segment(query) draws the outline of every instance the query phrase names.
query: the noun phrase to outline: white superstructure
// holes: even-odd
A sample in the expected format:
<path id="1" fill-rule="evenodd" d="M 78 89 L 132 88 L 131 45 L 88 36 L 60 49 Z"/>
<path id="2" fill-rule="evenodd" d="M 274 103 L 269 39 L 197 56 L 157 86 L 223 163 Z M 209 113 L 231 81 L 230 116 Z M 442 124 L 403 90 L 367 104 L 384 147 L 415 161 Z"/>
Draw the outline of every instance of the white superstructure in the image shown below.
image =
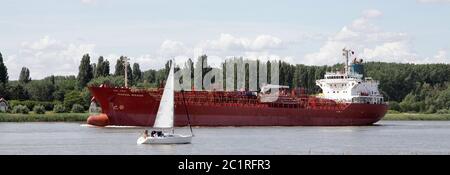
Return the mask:
<path id="1" fill-rule="evenodd" d="M 363 71 L 362 60 L 358 61 L 354 57 L 354 61 L 349 65 L 348 59 L 354 56 L 354 52 L 350 50 L 343 49 L 343 54 L 346 60 L 345 67 L 344 71 L 338 72 L 327 72 L 324 79 L 316 80 L 316 84 L 321 88 L 323 92 L 322 97 L 327 99 L 331 99 L 339 102 L 360 103 L 379 104 L 384 103 L 383 98 L 378 89 L 379 82 L 372 79 L 372 78 L 363 76 Z"/>

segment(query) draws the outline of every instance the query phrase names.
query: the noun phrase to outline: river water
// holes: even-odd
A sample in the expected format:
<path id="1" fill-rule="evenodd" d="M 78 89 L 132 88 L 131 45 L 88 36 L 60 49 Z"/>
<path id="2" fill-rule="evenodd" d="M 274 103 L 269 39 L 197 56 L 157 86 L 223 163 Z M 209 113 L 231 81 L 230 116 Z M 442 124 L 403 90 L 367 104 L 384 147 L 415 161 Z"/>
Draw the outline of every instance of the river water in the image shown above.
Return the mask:
<path id="1" fill-rule="evenodd" d="M 450 154 L 450 121 L 382 121 L 373 126 L 353 127 L 194 127 L 194 137 L 191 144 L 177 145 L 137 145 L 136 140 L 144 128 L 122 127 L 110 127 L 106 128 L 94 127 L 79 123 L 0 123 L 0 154 L 120 154 L 177 154 L 186 155 L 197 154 L 250 154 L 336 154 L 341 155 L 364 154 Z M 176 133 L 190 133 L 187 127 L 176 128 Z"/>

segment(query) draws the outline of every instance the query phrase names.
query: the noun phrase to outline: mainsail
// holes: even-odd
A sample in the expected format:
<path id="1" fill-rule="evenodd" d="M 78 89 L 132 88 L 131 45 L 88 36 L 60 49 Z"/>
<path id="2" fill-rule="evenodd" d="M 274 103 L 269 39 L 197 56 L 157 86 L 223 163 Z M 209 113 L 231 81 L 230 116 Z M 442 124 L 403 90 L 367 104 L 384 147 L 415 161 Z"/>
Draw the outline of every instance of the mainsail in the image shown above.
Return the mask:
<path id="1" fill-rule="evenodd" d="M 153 128 L 173 128 L 174 122 L 174 64 L 171 60 L 171 64 L 168 77 L 166 82 L 161 100 L 154 124 Z"/>

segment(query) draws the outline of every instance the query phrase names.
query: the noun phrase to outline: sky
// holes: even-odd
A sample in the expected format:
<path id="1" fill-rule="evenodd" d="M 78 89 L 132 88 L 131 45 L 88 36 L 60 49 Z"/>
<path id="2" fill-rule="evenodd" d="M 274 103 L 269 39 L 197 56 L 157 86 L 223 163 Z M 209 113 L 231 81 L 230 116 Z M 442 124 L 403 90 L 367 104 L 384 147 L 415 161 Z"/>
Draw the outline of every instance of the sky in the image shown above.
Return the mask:
<path id="1" fill-rule="evenodd" d="M 116 61 L 122 55 L 128 56 L 132 62 L 138 62 L 142 70 L 162 68 L 167 59 L 174 58 L 180 64 L 188 58 L 196 59 L 199 55 L 205 54 L 209 56 L 208 62 L 215 67 L 226 58 L 233 57 L 266 60 L 281 60 L 295 64 L 318 65 L 331 65 L 343 61 L 341 50 L 345 47 L 355 51 L 357 57 L 369 61 L 377 61 L 424 64 L 429 63 L 450 63 L 450 0 L 344 0 L 340 1 L 324 0 L 309 1 L 295 0 L 225 0 L 219 1 L 201 0 L 53 0 L 27 1 L 23 0 L 0 0 L 0 49 L 7 67 L 10 79 L 17 80 L 22 66 L 29 68 L 32 79 L 40 79 L 50 75 L 76 75 L 82 55 L 88 53 L 91 57 L 91 62 L 97 62 L 98 56 L 103 56 L 110 61 L 112 72 Z"/>

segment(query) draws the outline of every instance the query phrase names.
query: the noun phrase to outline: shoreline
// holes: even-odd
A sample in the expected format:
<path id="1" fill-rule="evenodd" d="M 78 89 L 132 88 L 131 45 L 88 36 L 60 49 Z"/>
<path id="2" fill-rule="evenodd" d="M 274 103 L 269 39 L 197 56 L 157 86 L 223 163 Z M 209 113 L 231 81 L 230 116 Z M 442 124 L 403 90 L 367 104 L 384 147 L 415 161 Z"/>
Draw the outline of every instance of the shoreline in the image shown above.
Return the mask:
<path id="1" fill-rule="evenodd" d="M 27 114 L 16 114 L 4 113 L 0 113 L 0 122 L 84 122 L 88 119 L 89 113 L 52 113 L 48 112 L 44 114 L 39 114 L 31 113 Z"/>
<path id="2" fill-rule="evenodd" d="M 88 113 L 56 113 L 48 112 L 45 114 L 36 114 L 32 113 L 26 114 L 20 114 L 0 113 L 0 122 L 85 122 L 90 114 Z M 391 121 L 396 121 L 394 120 L 403 121 L 450 121 L 450 114 L 431 114 L 409 113 L 400 113 L 398 114 L 386 114 L 382 120 Z"/>
<path id="3" fill-rule="evenodd" d="M 384 116 L 382 120 L 396 120 L 400 121 L 404 120 L 415 121 L 419 120 L 424 121 L 449 121 L 450 119 L 450 114 L 431 114 L 413 113 L 400 113 L 398 114 L 386 114 L 385 117 Z"/>

